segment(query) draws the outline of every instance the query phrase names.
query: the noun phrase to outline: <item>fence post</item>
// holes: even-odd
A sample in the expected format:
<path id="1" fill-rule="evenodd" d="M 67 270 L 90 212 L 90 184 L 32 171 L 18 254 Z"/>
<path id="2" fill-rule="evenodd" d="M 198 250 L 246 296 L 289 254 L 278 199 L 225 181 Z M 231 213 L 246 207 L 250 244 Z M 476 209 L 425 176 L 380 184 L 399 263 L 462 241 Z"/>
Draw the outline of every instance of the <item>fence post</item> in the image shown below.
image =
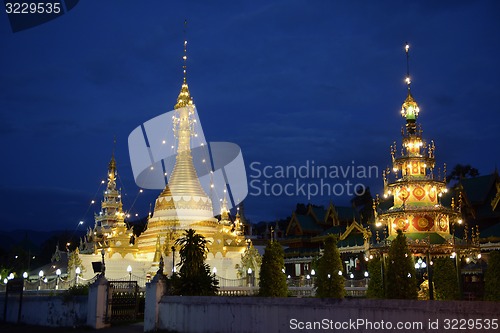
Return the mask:
<path id="1" fill-rule="evenodd" d="M 144 315 L 144 332 L 152 332 L 157 330 L 158 326 L 159 304 L 162 297 L 166 291 L 166 279 L 163 273 L 163 259 L 164 258 L 160 257 L 160 262 L 159 269 L 156 274 L 152 281 L 146 284 L 145 304 Z"/>
<path id="2" fill-rule="evenodd" d="M 108 280 L 102 274 L 96 281 L 89 286 L 88 302 L 87 315 L 87 325 L 95 329 L 99 329 L 110 326 L 107 320 L 108 298 Z"/>

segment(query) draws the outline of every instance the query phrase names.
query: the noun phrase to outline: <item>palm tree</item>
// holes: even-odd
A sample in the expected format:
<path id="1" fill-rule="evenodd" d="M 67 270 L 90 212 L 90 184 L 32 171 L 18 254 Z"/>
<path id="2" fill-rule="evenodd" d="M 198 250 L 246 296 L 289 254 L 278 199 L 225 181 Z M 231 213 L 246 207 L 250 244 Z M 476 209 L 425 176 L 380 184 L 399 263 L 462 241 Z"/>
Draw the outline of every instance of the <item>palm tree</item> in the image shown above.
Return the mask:
<path id="1" fill-rule="evenodd" d="M 193 229 L 186 230 L 183 236 L 176 240 L 175 245 L 180 246 L 179 254 L 181 262 L 176 265 L 180 267 L 179 274 L 174 279 L 174 287 L 179 295 L 198 295 L 202 296 L 215 295 L 218 289 L 218 281 L 214 275 L 210 273 L 210 268 L 204 261 L 208 252 L 208 242 L 204 236 L 196 233 Z"/>

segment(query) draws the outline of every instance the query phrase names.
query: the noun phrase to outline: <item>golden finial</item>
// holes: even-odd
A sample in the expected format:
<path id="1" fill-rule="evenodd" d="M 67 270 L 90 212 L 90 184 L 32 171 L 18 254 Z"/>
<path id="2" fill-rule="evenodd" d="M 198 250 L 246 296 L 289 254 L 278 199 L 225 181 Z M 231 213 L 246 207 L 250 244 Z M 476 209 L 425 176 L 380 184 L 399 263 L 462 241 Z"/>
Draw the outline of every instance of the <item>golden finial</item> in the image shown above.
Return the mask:
<path id="1" fill-rule="evenodd" d="M 411 85 L 411 81 L 409 71 L 409 49 L 410 47 L 407 41 L 405 47 L 405 48 L 407 63 L 407 75 L 405 79 L 405 83 L 406 82 L 408 87 L 408 91 L 410 91 L 411 90 L 410 85 Z"/>
<path id="2" fill-rule="evenodd" d="M 182 58 L 183 60 L 183 83 L 181 87 L 181 90 L 178 96 L 176 106 L 175 104 L 174 109 L 178 109 L 193 104 L 188 87 L 187 80 L 187 40 L 186 35 L 187 23 L 187 19 L 184 22 L 184 53 Z"/>
<path id="3" fill-rule="evenodd" d="M 112 153 L 112 157 L 109 163 L 108 170 L 109 168 L 109 173 L 113 173 L 114 174 L 115 169 L 116 171 L 116 163 L 114 155 L 115 151 L 116 143 L 116 136 L 114 137 Z"/>

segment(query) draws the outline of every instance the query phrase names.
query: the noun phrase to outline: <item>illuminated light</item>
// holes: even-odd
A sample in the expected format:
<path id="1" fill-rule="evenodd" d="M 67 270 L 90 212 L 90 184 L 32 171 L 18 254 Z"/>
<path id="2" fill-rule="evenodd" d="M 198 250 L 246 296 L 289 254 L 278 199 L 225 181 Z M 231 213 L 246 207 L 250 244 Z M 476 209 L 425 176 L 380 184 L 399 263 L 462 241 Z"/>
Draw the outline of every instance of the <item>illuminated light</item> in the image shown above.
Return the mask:
<path id="1" fill-rule="evenodd" d="M 217 272 L 217 268 L 215 267 L 213 267 L 213 274 L 216 274 Z"/>
<path id="2" fill-rule="evenodd" d="M 6 278 L 5 277 L 3 281 L 5 285 L 6 284 L 8 283 L 8 279 Z"/>
<path id="3" fill-rule="evenodd" d="M 354 278 L 354 274 L 352 272 L 350 275 L 351 280 L 352 279 Z"/>
<path id="4" fill-rule="evenodd" d="M 376 223 L 376 227 L 379 227 L 383 224 L 381 222 L 377 221 Z"/>
<path id="5" fill-rule="evenodd" d="M 282 267 L 282 272 L 285 273 L 285 269 L 283 268 Z M 315 275 L 313 273 L 310 274 Z M 314 270 L 313 269 L 313 271 L 314 271 Z"/>
<path id="6" fill-rule="evenodd" d="M 425 169 L 427 167 L 426 163 L 424 163 L 423 166 Z"/>
<path id="7" fill-rule="evenodd" d="M 132 272 L 132 268 L 131 265 L 128 265 L 127 270 L 128 273 L 130 274 Z"/>
<path id="8" fill-rule="evenodd" d="M 478 254 L 477 257 L 479 259 L 481 259 L 481 254 Z"/>
<path id="9" fill-rule="evenodd" d="M 369 274 L 366 270 L 364 273 L 365 278 L 366 278 L 370 275 Z"/>
<path id="10" fill-rule="evenodd" d="M 252 274 L 252 269 L 249 267 L 247 271 L 248 274 Z"/>
<path id="11" fill-rule="evenodd" d="M 387 198 L 388 196 L 385 192 L 383 196 L 385 198 Z"/>
<path id="12" fill-rule="evenodd" d="M 141 188 L 139 192 L 142 193 L 143 193 L 143 190 Z"/>
<path id="13" fill-rule="evenodd" d="M 61 274 L 62 273 L 60 269 L 57 269 L 56 271 L 56 275 L 59 277 Z"/>
<path id="14" fill-rule="evenodd" d="M 26 279 L 28 278 L 28 273 L 26 272 L 23 273 L 23 278 Z"/>
<path id="15" fill-rule="evenodd" d="M 470 259 L 468 256 L 466 259 L 466 263 L 469 263 Z"/>
<path id="16" fill-rule="evenodd" d="M 138 215 L 136 212 L 135 216 L 137 217 Z"/>
<path id="17" fill-rule="evenodd" d="M 314 269 L 311 270 L 311 275 L 313 275 L 313 277 L 316 273 Z M 284 272 L 284 269 L 283 270 Z"/>
<path id="18" fill-rule="evenodd" d="M 173 149 L 174 147 L 172 144 L 171 148 Z"/>
<path id="19" fill-rule="evenodd" d="M 458 224 L 462 224 L 463 223 L 462 219 L 460 219 L 456 222 L 458 222 Z"/>
<path id="20" fill-rule="evenodd" d="M 130 214 L 127 214 L 126 217 L 129 218 L 130 216 Z"/>
<path id="21" fill-rule="evenodd" d="M 8 277 L 8 280 L 10 280 L 14 279 L 14 274 L 12 273 L 10 273 Z"/>
<path id="22" fill-rule="evenodd" d="M 452 252 L 451 256 L 450 257 L 451 259 L 452 257 L 452 259 L 456 257 L 456 252 Z"/>
<path id="23" fill-rule="evenodd" d="M 408 257 L 408 255 L 409 254 L 405 253 L 405 257 Z"/>
<path id="24" fill-rule="evenodd" d="M 397 166 L 396 168 L 395 166 L 393 169 L 394 172 L 397 172 L 398 170 Z"/>
<path id="25" fill-rule="evenodd" d="M 406 44 L 405 47 L 406 52 L 408 52 L 409 48 L 409 44 Z"/>
<path id="26" fill-rule="evenodd" d="M 373 259 L 373 255 L 370 255 L 369 258 L 370 260 Z"/>
<path id="27" fill-rule="evenodd" d="M 430 261 L 430 265 L 432 266 L 433 265 L 433 261 Z"/>
<path id="28" fill-rule="evenodd" d="M 422 262 L 421 266 L 422 268 L 426 268 L 427 266 L 425 262 Z"/>
<path id="29" fill-rule="evenodd" d="M 152 166 L 151 165 L 150 170 L 154 170 L 154 167 Z"/>
<path id="30" fill-rule="evenodd" d="M 439 193 L 438 196 L 441 197 L 442 197 L 442 193 Z"/>
<path id="31" fill-rule="evenodd" d="M 101 184 L 104 184 L 106 182 L 103 180 L 102 179 Z"/>
<path id="32" fill-rule="evenodd" d="M 448 189 L 446 187 L 444 190 L 444 193 L 447 193 L 448 191 Z"/>
<path id="33" fill-rule="evenodd" d="M 331 276 L 331 275 L 329 274 L 327 275 L 330 280 Z"/>
<path id="34" fill-rule="evenodd" d="M 408 76 L 405 80 L 406 83 L 409 84 L 411 83 L 411 81 L 409 77 Z"/>
<path id="35" fill-rule="evenodd" d="M 201 146 L 204 146 L 204 143 L 201 143 Z"/>
<path id="36" fill-rule="evenodd" d="M 411 273 L 408 273 L 407 277 L 408 275 L 408 278 L 411 278 Z"/>
<path id="37" fill-rule="evenodd" d="M 164 140 L 163 139 L 162 144 L 166 144 L 166 141 Z"/>
<path id="38" fill-rule="evenodd" d="M 389 189 L 388 194 L 391 195 L 392 193 L 391 189 L 390 191 Z"/>
<path id="39" fill-rule="evenodd" d="M 48 281 L 47 277 L 45 277 L 43 281 L 45 282 L 43 283 L 47 283 Z"/>
<path id="40" fill-rule="evenodd" d="M 211 188 L 214 188 L 214 184 L 211 184 Z"/>
<path id="41" fill-rule="evenodd" d="M 415 263 L 415 269 L 419 269 L 420 268 L 420 264 L 419 263 Z"/>
<path id="42" fill-rule="evenodd" d="M 38 276 L 39 274 L 40 279 L 41 278 L 45 275 L 44 274 L 43 270 L 40 270 Z"/>
<path id="43" fill-rule="evenodd" d="M 201 161 L 204 163 L 207 161 L 204 159 Z"/>
<path id="44" fill-rule="evenodd" d="M 110 252 L 111 252 L 111 248 L 108 248 L 107 251 Z"/>
<path id="45" fill-rule="evenodd" d="M 93 200 L 92 199 L 91 204 L 94 204 L 96 202 Z"/>
<path id="46" fill-rule="evenodd" d="M 369 261 L 369 258 L 365 256 L 365 258 L 364 256 L 365 261 Z"/>
<path id="47" fill-rule="evenodd" d="M 342 276 L 342 271 L 339 270 L 338 273 L 339 276 Z"/>
<path id="48" fill-rule="evenodd" d="M 79 221 L 79 225 L 83 225 L 84 223 L 84 221 Z"/>

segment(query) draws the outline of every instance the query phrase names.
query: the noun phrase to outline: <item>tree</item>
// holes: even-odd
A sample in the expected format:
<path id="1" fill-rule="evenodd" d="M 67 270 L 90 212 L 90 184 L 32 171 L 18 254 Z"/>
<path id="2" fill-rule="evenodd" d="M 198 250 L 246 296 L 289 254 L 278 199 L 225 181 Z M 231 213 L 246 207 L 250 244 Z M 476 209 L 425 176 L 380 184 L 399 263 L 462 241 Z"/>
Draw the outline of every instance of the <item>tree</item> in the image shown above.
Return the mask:
<path id="1" fill-rule="evenodd" d="M 398 230 L 398 235 L 392 242 L 388 253 L 387 270 L 387 298 L 392 299 L 417 299 L 417 285 L 415 269 L 411 254 L 408 249 L 406 238 L 401 230 Z"/>
<path id="2" fill-rule="evenodd" d="M 282 270 L 284 267 L 284 253 L 282 247 L 278 242 L 271 240 L 267 245 L 262 259 L 262 263 L 260 272 L 259 291 L 259 296 L 270 297 L 286 297 L 288 291 L 287 286 L 286 277 Z"/>
<path id="3" fill-rule="evenodd" d="M 455 265 L 452 259 L 448 258 L 437 258 L 434 262 L 434 269 L 433 278 L 435 300 L 454 300 L 459 299 L 460 296 Z"/>
<path id="4" fill-rule="evenodd" d="M 208 241 L 201 235 L 196 233 L 193 229 L 186 230 L 183 236 L 176 240 L 175 244 L 179 246 L 180 263 L 177 264 L 180 268 L 178 276 L 173 279 L 174 289 L 177 294 L 191 296 L 211 296 L 216 295 L 218 288 L 218 281 L 215 276 L 215 274 L 211 274 L 209 265 L 204 262 L 208 251 L 207 246 Z"/>
<path id="5" fill-rule="evenodd" d="M 367 291 L 367 298 L 377 299 L 384 298 L 384 293 L 382 265 L 382 261 L 380 257 L 374 257 L 373 259 L 369 260 L 368 265 L 368 270 L 370 278 Z"/>
<path id="6" fill-rule="evenodd" d="M 485 300 L 492 301 L 500 301 L 500 251 L 492 251 L 488 256 L 488 264 L 487 269 L 485 275 Z"/>
<path id="7" fill-rule="evenodd" d="M 447 177 L 447 182 L 449 182 L 452 180 L 459 180 L 465 178 L 478 177 L 479 173 L 478 169 L 471 167 L 471 165 L 467 165 L 457 164 L 452 170 L 450 174 Z"/>
<path id="8" fill-rule="evenodd" d="M 319 258 L 317 266 L 317 271 L 315 283 L 316 291 L 316 296 L 320 297 L 343 298 L 345 292 L 343 275 L 339 275 L 339 272 L 342 272 L 342 264 L 339 252 L 337 246 L 337 238 L 330 234 L 325 240 L 324 245 L 324 250 L 323 255 Z"/>

